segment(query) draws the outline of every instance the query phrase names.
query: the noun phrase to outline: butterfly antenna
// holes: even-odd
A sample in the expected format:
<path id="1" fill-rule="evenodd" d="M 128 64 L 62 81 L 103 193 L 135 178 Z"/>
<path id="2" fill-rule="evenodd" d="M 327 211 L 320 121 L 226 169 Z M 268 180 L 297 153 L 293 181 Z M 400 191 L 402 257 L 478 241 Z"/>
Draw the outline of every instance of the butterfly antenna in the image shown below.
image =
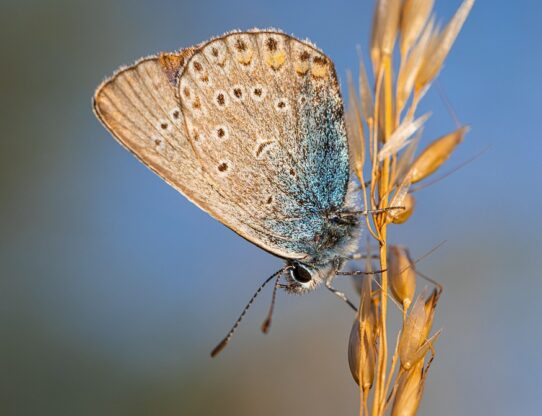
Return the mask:
<path id="1" fill-rule="evenodd" d="M 256 291 L 245 307 L 236 321 L 224 339 L 213 349 L 211 353 L 211 357 L 215 357 L 219 353 L 226 347 L 236 330 L 246 313 L 256 298 L 265 286 L 271 281 L 278 276 L 279 277 L 288 266 L 285 266 L 265 280 Z"/>
<path id="2" fill-rule="evenodd" d="M 266 318 L 261 327 L 262 332 L 266 334 L 268 333 L 271 325 L 272 317 L 276 300 L 276 296 L 277 290 L 279 286 L 279 280 L 281 276 L 280 273 L 276 278 L 274 287 L 273 289 L 271 302 L 267 317 Z"/>

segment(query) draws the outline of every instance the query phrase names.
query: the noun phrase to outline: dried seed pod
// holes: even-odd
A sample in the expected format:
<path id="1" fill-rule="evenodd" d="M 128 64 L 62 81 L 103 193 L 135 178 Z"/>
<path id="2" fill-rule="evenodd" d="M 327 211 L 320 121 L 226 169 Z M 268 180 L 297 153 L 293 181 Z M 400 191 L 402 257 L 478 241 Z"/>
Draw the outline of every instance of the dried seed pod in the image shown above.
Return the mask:
<path id="1" fill-rule="evenodd" d="M 376 362 L 376 349 L 375 344 L 371 342 L 371 329 L 368 329 L 366 322 L 362 323 L 356 318 L 353 324 L 350 335 L 348 349 L 348 360 L 351 373 L 356 383 L 361 386 L 364 390 L 370 390 L 373 384 Z"/>
<path id="2" fill-rule="evenodd" d="M 433 0 L 404 0 L 401 12 L 401 23 L 400 21 L 401 35 L 400 48 L 402 56 L 406 56 L 411 47 L 415 43 L 424 27 L 431 13 L 433 6 Z"/>
<path id="3" fill-rule="evenodd" d="M 423 359 L 429 350 L 437 340 L 442 331 L 439 331 L 429 339 L 426 338 L 426 329 L 428 321 L 433 317 L 426 314 L 425 303 L 421 294 L 417 299 L 410 313 L 404 321 L 399 341 L 399 356 L 401 361 L 401 365 L 406 371 Z"/>
<path id="4" fill-rule="evenodd" d="M 458 144 L 461 143 L 469 128 L 465 126 L 436 140 L 427 147 L 415 160 L 408 171 L 407 176 L 411 183 L 415 183 L 421 181 L 436 171 L 450 156 Z"/>
<path id="5" fill-rule="evenodd" d="M 377 309 L 373 301 L 372 294 L 371 279 L 368 277 L 364 277 L 361 283 L 361 294 L 359 311 L 353 324 L 349 339 L 348 352 L 348 360 L 350 369 L 353 377 L 357 384 L 366 390 L 370 389 L 373 383 L 376 365 Z"/>
<path id="6" fill-rule="evenodd" d="M 416 285 L 416 277 L 415 266 L 409 255 L 408 251 L 405 247 L 395 246 L 390 246 L 389 253 L 389 278 L 391 291 L 395 299 L 402 304 L 405 311 L 409 307 L 414 297 Z"/>
<path id="7" fill-rule="evenodd" d="M 441 293 L 441 289 L 435 288 L 431 294 L 425 302 L 424 308 L 425 306 L 426 322 L 424 328 L 424 338 L 428 337 L 431 330 L 434 316 L 437 304 L 439 298 Z"/>
<path id="8" fill-rule="evenodd" d="M 391 413 L 392 416 L 415 416 L 422 397 L 425 379 L 423 369 L 423 362 L 420 362 L 407 371 L 402 373 L 398 381 L 398 385 Z"/>
<path id="9" fill-rule="evenodd" d="M 390 211 L 389 215 L 392 219 L 392 223 L 401 224 L 405 222 L 409 219 L 412 214 L 415 207 L 415 198 L 411 193 L 407 193 L 403 199 L 402 206 L 405 208 L 402 210 L 394 210 Z"/>
<path id="10" fill-rule="evenodd" d="M 418 73 L 424 62 L 425 56 L 430 45 L 431 40 L 434 35 L 434 29 L 435 25 L 434 18 L 433 16 L 426 25 L 417 42 L 405 59 L 401 64 L 397 80 L 397 106 L 398 112 L 402 111 L 409 97 L 414 89 L 416 80 Z"/>
<path id="11" fill-rule="evenodd" d="M 426 49 L 423 64 L 417 74 L 415 85 L 415 89 L 419 93 L 427 89 L 440 70 L 444 61 L 452 46 L 475 1 L 473 0 L 465 0 L 459 8 L 454 16 L 444 29 L 439 33 L 435 33 L 432 38 L 429 45 Z"/>
<path id="12" fill-rule="evenodd" d="M 373 95 L 372 89 L 369 82 L 368 76 L 363 58 L 360 51 L 359 66 L 359 89 L 361 101 L 361 107 L 362 113 L 366 121 L 373 119 L 374 108 Z"/>
<path id="13" fill-rule="evenodd" d="M 350 162 L 360 182 L 364 181 L 362 171 L 365 158 L 365 146 L 364 127 L 362 121 L 361 111 L 359 107 L 359 103 L 355 89 L 353 85 L 352 76 L 350 72 L 347 73 L 347 81 L 349 96 L 349 109 L 345 114 L 345 119 L 349 144 L 351 151 L 351 155 Z"/>
<path id="14" fill-rule="evenodd" d="M 421 128 L 430 116 L 430 113 L 427 113 L 414 120 L 406 118 L 395 130 L 387 140 L 384 146 L 379 150 L 378 157 L 379 161 L 382 161 L 386 158 L 398 153 L 401 149 L 410 143 L 410 139 L 412 135 Z"/>
<path id="15" fill-rule="evenodd" d="M 360 386 L 360 378 L 359 376 L 362 371 L 361 369 L 360 356 L 361 356 L 360 352 L 361 344 L 360 342 L 362 329 L 359 320 L 357 316 L 353 323 L 351 330 L 348 346 L 348 361 L 350 370 L 355 382 Z M 363 375 L 361 378 L 363 379 Z"/>
<path id="16" fill-rule="evenodd" d="M 399 26 L 401 7 L 401 0 L 377 0 L 372 24 L 373 30 L 371 36 L 371 57 L 375 73 L 378 73 L 383 56 L 391 56 L 395 43 Z"/>

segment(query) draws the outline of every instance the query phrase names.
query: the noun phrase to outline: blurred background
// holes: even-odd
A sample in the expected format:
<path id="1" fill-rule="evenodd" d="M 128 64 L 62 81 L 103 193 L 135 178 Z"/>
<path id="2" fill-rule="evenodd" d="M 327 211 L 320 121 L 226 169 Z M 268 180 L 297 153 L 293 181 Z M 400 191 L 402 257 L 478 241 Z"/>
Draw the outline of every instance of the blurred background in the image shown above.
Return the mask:
<path id="1" fill-rule="evenodd" d="M 251 245 L 196 208 L 123 150 L 96 120 L 90 108 L 94 88 L 117 67 L 145 55 L 187 47 L 234 28 L 275 27 L 316 42 L 334 61 L 344 86 L 346 69 L 357 69 L 356 45 L 368 46 L 373 1 L 168 1 L 3 0 L 0 7 L 1 67 L 0 240 L 0 415 L 222 415 L 357 414 L 358 392 L 347 367 L 346 350 L 353 313 L 324 290 L 299 298 L 280 293 L 273 328 L 267 337 L 258 330 L 267 310 L 271 291 L 262 294 L 229 347 L 216 360 L 209 357 L 210 350 L 221 339 L 259 283 L 279 267 L 282 262 Z M 421 415 L 538 414 L 541 408 L 542 360 L 540 253 L 542 238 L 540 155 L 542 151 L 540 112 L 542 57 L 540 53 L 542 6 L 539 1 L 478 1 L 452 50 L 439 81 L 462 121 L 473 128 L 447 166 L 452 167 L 490 145 L 484 156 L 433 187 L 417 194 L 418 206 L 409 223 L 391 228 L 391 241 L 408 245 L 416 258 L 443 240 L 448 242 L 419 265 L 420 270 L 445 284 L 445 290 L 437 312 L 436 328 L 444 327 L 420 411 Z M 435 89 L 426 96 L 419 114 L 431 109 L 425 140 L 453 130 L 455 125 Z M 439 17 L 447 21 L 461 2 L 439 0 L 435 6 Z M 349 281 L 335 283 L 351 293 Z"/>

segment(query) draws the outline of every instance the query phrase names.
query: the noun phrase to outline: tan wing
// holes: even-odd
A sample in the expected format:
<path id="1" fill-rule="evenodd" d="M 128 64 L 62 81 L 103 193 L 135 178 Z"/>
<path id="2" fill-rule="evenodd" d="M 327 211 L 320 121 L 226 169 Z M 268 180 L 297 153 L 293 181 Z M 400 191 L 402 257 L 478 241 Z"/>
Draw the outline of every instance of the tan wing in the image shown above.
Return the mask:
<path id="1" fill-rule="evenodd" d="M 342 100 L 332 61 L 311 45 L 284 34 L 270 31 L 256 31 L 242 33 L 232 33 L 209 42 L 194 52 L 180 75 L 179 92 L 190 140 L 205 172 L 223 198 L 237 205 L 237 215 L 250 218 L 253 226 L 266 231 L 266 243 L 294 253 L 311 253 L 320 237 L 326 234 L 323 213 L 343 204 L 349 174 L 347 145 L 342 114 Z"/>
<path id="2" fill-rule="evenodd" d="M 303 254 L 290 252 L 276 245 L 270 244 L 264 229 L 252 228 L 249 217 L 236 214 L 237 206 L 219 192 L 213 179 L 202 168 L 201 161 L 196 155 L 193 142 L 188 139 L 186 126 L 179 100 L 176 95 L 178 74 L 194 50 L 187 49 L 178 53 L 161 55 L 142 59 L 134 65 L 120 70 L 97 89 L 94 99 L 94 110 L 98 118 L 120 143 L 169 184 L 183 194 L 194 203 L 243 237 L 264 249 L 281 257 L 300 258 Z"/>

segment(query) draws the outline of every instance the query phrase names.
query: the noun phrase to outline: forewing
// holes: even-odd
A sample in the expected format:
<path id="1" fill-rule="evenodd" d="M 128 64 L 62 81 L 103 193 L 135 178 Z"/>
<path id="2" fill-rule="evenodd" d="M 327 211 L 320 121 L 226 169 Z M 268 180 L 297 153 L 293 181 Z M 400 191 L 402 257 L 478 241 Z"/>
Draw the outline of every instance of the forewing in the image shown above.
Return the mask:
<path id="1" fill-rule="evenodd" d="M 187 137 L 185 121 L 179 99 L 176 94 L 178 90 L 178 77 L 193 49 L 187 49 L 178 53 L 162 55 L 143 59 L 132 66 L 120 70 L 97 89 L 94 99 L 94 109 L 97 116 L 118 141 L 148 167 L 201 208 L 245 238 L 266 250 L 282 257 L 293 258 L 301 258 L 304 254 L 285 250 L 283 245 L 272 244 L 260 223 L 253 226 L 251 218 L 244 215 L 237 201 L 225 197 L 222 187 L 217 183 L 216 178 L 205 170 L 197 153 L 197 145 Z"/>
<path id="2" fill-rule="evenodd" d="M 287 252 L 311 255 L 317 241 L 326 230 L 326 214 L 343 206 L 349 177 L 348 150 L 343 117 L 343 105 L 332 61 L 313 46 L 281 33 L 266 31 L 227 34 L 204 45 L 193 54 L 181 74 L 178 93 L 180 97 L 189 139 L 205 173 L 222 198 L 236 207 L 235 215 L 249 219 L 254 228 L 265 233 L 266 243 Z"/>

